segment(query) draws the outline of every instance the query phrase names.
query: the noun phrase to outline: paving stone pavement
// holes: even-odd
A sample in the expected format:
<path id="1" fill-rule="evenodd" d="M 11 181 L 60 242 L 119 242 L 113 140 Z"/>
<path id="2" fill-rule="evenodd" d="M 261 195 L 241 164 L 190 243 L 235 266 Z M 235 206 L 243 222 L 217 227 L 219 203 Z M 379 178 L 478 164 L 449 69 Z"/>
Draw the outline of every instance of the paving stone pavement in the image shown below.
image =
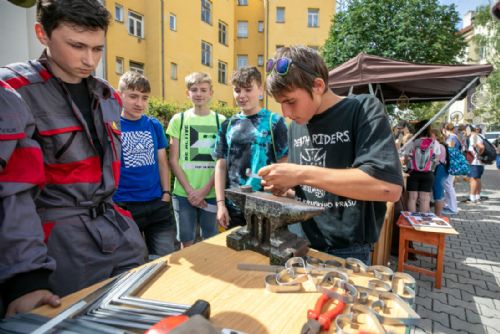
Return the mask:
<path id="1" fill-rule="evenodd" d="M 434 278 L 408 271 L 417 280 L 416 299 L 416 311 L 422 318 L 418 325 L 411 329 L 410 334 L 431 333 L 449 333 L 500 334 L 500 170 L 488 165 L 482 179 L 483 185 L 482 195 L 489 197 L 475 205 L 459 202 L 459 214 L 450 217 L 451 222 L 460 235 L 447 236 L 442 288 L 437 290 L 434 286 Z M 460 180 L 455 184 L 458 200 L 466 200 L 468 191 L 468 184 Z M 435 259 L 419 256 L 416 264 L 425 268 L 435 268 Z M 433 247 L 415 243 L 415 248 L 436 252 Z M 391 266 L 394 270 L 397 265 L 397 257 L 391 257 Z"/>

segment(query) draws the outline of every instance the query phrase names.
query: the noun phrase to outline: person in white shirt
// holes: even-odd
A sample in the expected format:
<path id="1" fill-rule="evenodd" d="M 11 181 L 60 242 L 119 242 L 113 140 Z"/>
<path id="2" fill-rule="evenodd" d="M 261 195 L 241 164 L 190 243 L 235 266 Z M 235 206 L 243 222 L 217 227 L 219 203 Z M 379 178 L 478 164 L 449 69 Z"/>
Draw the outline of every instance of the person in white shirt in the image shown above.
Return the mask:
<path id="1" fill-rule="evenodd" d="M 478 158 L 484 151 L 485 147 L 484 146 L 483 140 L 480 135 L 481 129 L 477 126 L 471 124 L 471 135 L 469 141 L 468 151 L 472 154 L 474 158 L 471 163 L 471 169 L 468 175 L 470 182 L 469 203 L 476 203 L 480 201 L 481 183 L 481 178 L 484 171 L 484 165 Z"/>

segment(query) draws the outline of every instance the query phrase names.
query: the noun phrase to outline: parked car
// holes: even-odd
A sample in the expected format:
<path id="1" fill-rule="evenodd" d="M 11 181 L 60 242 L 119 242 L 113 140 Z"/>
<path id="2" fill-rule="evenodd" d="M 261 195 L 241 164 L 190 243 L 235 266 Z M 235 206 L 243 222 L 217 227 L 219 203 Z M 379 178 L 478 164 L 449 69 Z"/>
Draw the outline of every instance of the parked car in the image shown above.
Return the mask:
<path id="1" fill-rule="evenodd" d="M 485 138 L 492 143 L 500 136 L 500 131 L 492 131 L 490 132 L 486 132 L 485 134 Z"/>

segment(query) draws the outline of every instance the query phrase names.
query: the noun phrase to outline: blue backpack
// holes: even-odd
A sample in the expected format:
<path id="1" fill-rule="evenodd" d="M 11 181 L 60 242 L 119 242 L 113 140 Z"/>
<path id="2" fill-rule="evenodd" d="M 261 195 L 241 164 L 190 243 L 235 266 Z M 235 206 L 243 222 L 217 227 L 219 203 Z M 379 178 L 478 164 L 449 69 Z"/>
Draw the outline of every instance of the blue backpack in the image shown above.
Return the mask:
<path id="1" fill-rule="evenodd" d="M 470 171 L 470 166 L 464 155 L 460 151 L 457 147 L 447 147 L 448 157 L 448 173 L 455 176 L 462 175 L 467 175 Z"/>

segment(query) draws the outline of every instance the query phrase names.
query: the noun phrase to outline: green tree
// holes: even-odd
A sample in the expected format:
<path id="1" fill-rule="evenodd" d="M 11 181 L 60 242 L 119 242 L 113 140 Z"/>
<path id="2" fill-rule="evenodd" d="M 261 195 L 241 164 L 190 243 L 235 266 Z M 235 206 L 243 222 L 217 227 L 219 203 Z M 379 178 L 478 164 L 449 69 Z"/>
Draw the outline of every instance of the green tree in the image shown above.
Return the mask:
<path id="1" fill-rule="evenodd" d="M 330 68 L 334 67 L 354 57 L 361 52 L 395 59 L 420 63 L 457 63 L 457 57 L 462 55 L 466 44 L 462 36 L 458 35 L 456 27 L 460 19 L 454 5 L 440 5 L 437 0 L 352 0 L 345 12 L 340 12 L 333 17 L 329 36 L 322 50 L 323 57 Z"/>
<path id="2" fill-rule="evenodd" d="M 473 102 L 475 105 L 474 115 L 478 115 L 482 116 L 483 120 L 490 124 L 500 126 L 500 21 L 496 20 L 491 17 L 488 5 L 477 8 L 474 20 L 474 32 L 476 33 L 473 39 L 476 46 L 476 53 L 485 55 L 486 61 L 493 65 L 493 71 L 482 85 L 481 84 L 473 97 Z"/>
<path id="3" fill-rule="evenodd" d="M 437 0 L 351 0 L 346 11 L 338 13 L 333 17 L 328 39 L 322 49 L 322 54 L 330 69 L 354 57 L 361 52 L 393 59 L 418 63 L 430 63 L 453 64 L 464 55 L 466 43 L 456 28 L 459 21 L 459 15 L 454 5 L 440 5 Z M 442 104 L 426 103 L 410 104 L 410 109 L 404 117 L 410 119 L 424 119 L 435 113 Z M 398 119 L 402 116 L 393 114 L 394 118 Z M 389 108 L 389 113 L 394 112 L 394 108 Z"/>

